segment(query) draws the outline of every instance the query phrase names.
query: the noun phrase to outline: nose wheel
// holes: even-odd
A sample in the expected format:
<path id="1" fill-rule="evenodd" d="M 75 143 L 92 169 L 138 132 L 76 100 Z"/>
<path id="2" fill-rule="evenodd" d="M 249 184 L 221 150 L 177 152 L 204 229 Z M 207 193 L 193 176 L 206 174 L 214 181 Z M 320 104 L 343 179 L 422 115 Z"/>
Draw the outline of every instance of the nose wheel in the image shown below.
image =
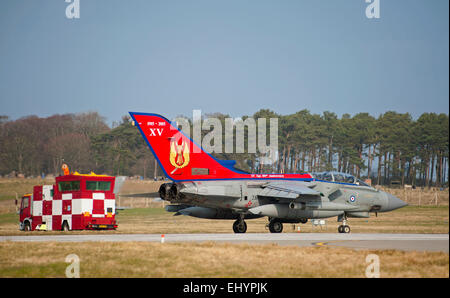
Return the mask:
<path id="1" fill-rule="evenodd" d="M 347 225 L 347 220 L 345 216 L 342 221 L 342 226 L 341 224 L 338 228 L 338 232 L 341 233 L 350 233 L 351 230 L 349 225 Z"/>
<path id="2" fill-rule="evenodd" d="M 341 233 L 350 233 L 351 229 L 350 230 L 350 226 L 346 225 L 340 225 L 338 228 L 338 232 Z"/>

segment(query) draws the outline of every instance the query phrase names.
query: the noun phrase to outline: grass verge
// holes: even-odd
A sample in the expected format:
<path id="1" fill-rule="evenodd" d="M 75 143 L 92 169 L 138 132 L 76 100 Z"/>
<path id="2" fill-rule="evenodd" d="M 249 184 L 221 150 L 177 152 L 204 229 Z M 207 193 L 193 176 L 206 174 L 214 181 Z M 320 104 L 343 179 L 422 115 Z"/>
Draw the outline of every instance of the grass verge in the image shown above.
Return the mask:
<path id="1" fill-rule="evenodd" d="M 367 266 L 366 255 L 376 254 L 380 261 L 380 277 L 449 277 L 449 254 L 437 252 L 407 252 L 391 250 L 355 250 L 346 248 L 326 247 L 306 247 L 266 245 L 231 244 L 210 242 L 204 243 L 164 243 L 123 242 L 116 243 L 106 242 L 57 243 L 53 242 L 39 243 L 2 242 L 0 246 L 0 277 L 65 277 L 65 271 L 69 264 L 64 261 L 69 254 L 76 254 L 80 261 L 80 277 L 135 277 L 192 278 L 201 277 L 234 278 L 327 277 L 364 277 Z"/>

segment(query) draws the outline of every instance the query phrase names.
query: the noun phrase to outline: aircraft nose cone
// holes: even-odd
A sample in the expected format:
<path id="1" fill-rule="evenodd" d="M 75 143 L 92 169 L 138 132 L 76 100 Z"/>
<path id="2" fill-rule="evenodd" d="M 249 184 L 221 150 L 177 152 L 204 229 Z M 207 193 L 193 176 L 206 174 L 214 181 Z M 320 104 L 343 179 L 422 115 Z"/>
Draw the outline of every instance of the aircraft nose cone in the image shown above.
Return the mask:
<path id="1" fill-rule="evenodd" d="M 403 201 L 395 196 L 392 195 L 387 193 L 388 202 L 387 207 L 387 211 L 390 211 L 401 208 L 408 205 L 408 204 Z"/>

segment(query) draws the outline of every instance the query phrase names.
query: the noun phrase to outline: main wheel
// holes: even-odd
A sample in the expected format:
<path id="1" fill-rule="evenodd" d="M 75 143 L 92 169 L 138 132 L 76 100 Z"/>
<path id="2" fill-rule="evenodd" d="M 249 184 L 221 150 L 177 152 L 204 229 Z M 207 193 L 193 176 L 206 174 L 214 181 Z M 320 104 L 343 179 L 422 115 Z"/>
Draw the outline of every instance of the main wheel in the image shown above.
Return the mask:
<path id="1" fill-rule="evenodd" d="M 269 229 L 271 233 L 281 233 L 283 229 L 283 224 L 278 220 L 271 220 L 269 224 Z"/>
<path id="2" fill-rule="evenodd" d="M 345 226 L 341 225 L 339 226 L 338 227 L 338 231 L 339 233 L 343 233 L 343 227 Z"/>
<path id="3" fill-rule="evenodd" d="M 245 221 L 243 220 L 236 220 L 233 224 L 233 231 L 236 233 L 245 233 L 247 229 L 247 226 Z"/>

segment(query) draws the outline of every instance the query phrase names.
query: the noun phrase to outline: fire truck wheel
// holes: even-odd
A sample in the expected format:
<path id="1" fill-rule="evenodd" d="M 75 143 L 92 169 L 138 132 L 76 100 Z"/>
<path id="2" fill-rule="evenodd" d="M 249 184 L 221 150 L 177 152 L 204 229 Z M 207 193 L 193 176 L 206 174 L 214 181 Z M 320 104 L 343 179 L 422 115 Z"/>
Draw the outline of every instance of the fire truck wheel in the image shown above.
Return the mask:
<path id="1" fill-rule="evenodd" d="M 24 231 L 31 231 L 31 226 L 29 222 L 27 220 L 24 224 Z"/>
<path id="2" fill-rule="evenodd" d="M 62 231 L 69 231 L 69 226 L 67 222 L 65 220 L 62 226 Z"/>

